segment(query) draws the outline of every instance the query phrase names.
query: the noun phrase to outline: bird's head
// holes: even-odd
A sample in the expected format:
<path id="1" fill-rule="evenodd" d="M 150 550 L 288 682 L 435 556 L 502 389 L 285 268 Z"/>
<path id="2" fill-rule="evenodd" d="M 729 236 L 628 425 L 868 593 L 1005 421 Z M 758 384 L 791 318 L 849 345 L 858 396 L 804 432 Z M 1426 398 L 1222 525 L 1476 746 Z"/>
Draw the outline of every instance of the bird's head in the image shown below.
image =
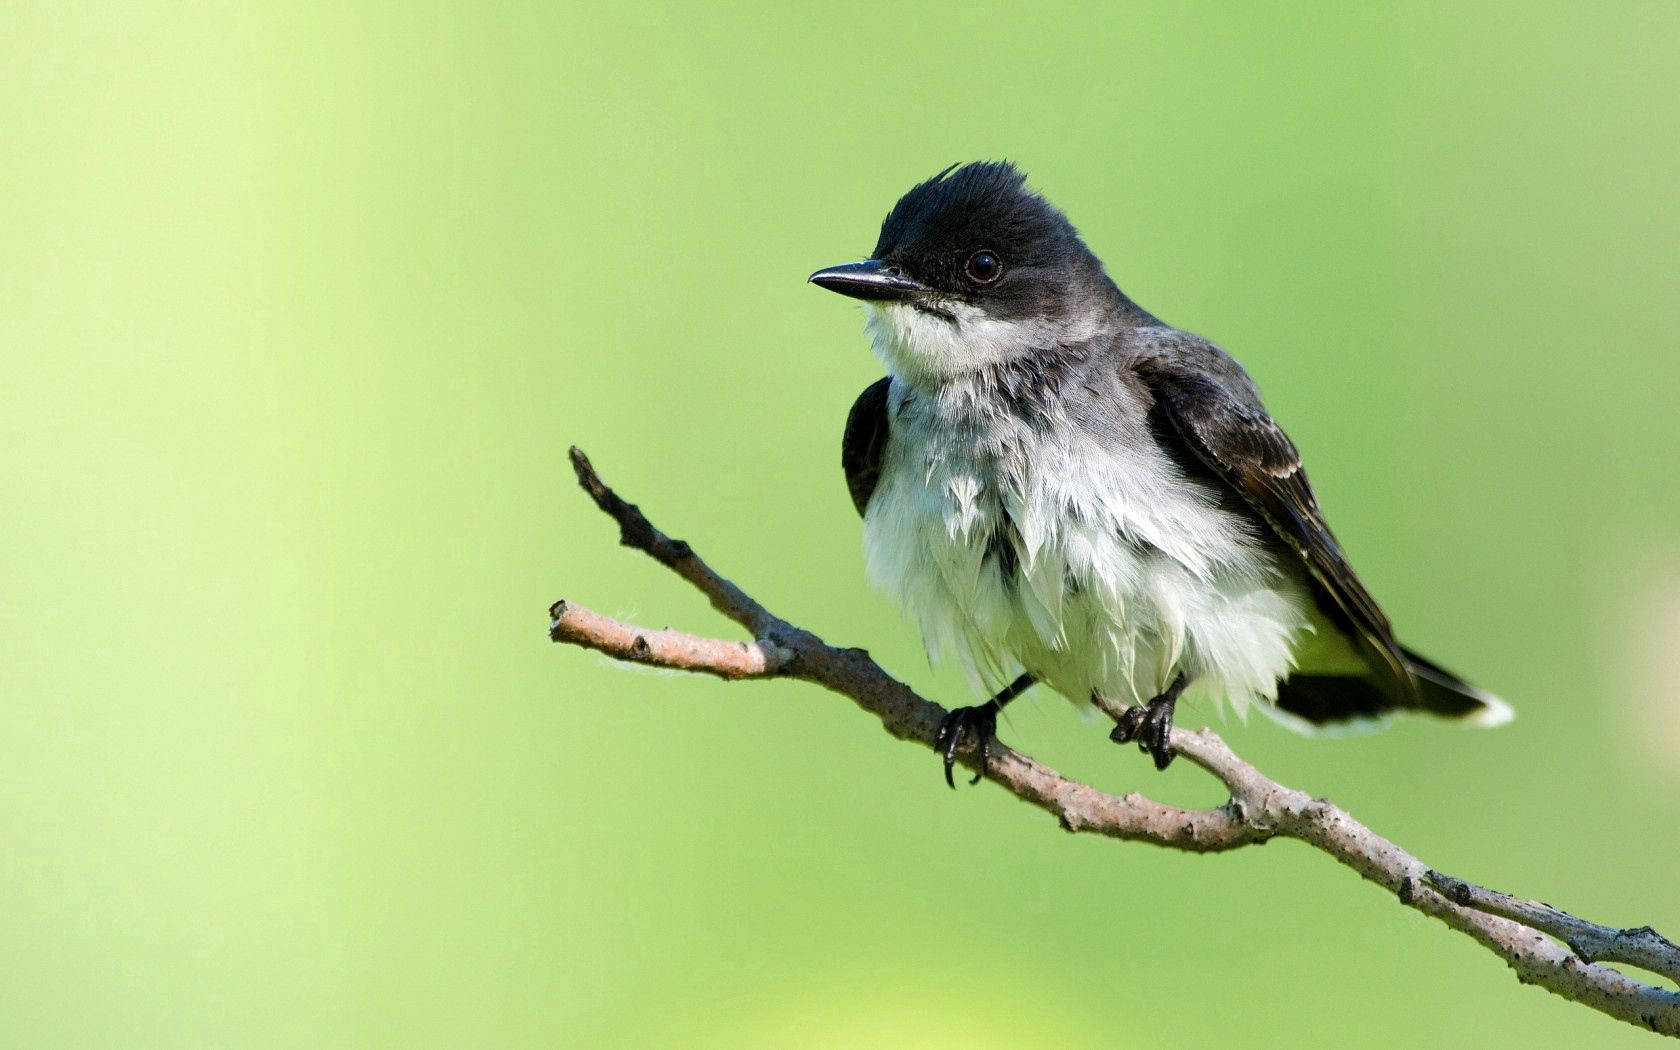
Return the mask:
<path id="1" fill-rule="evenodd" d="M 1060 344 L 1091 339 L 1114 314 L 1122 298 L 1065 215 L 1026 185 L 1024 175 L 1009 162 L 978 162 L 948 169 L 910 189 L 887 214 L 871 258 L 818 271 L 810 276 L 811 283 L 864 301 L 869 307 L 868 329 L 876 350 L 895 373 L 913 382 L 933 384 Z"/>

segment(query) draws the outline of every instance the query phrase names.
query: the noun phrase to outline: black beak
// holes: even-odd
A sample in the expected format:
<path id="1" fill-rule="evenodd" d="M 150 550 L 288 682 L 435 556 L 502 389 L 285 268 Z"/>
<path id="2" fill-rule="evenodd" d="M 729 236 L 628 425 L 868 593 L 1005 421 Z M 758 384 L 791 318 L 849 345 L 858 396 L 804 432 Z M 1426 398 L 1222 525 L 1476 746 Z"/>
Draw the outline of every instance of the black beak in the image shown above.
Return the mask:
<path id="1" fill-rule="evenodd" d="M 905 275 L 899 266 L 874 259 L 834 266 L 813 273 L 808 281 L 832 291 L 866 301 L 902 301 L 914 298 L 928 291 L 927 287 Z"/>

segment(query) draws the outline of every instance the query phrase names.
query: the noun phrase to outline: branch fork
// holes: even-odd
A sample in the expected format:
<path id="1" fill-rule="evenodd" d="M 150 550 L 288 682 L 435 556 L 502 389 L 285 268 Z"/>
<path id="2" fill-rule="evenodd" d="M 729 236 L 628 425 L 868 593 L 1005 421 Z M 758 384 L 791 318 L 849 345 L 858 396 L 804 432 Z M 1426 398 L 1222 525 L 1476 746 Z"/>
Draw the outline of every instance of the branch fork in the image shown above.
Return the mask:
<path id="1" fill-rule="evenodd" d="M 1518 979 L 1631 1024 L 1680 1039 L 1680 991 L 1634 979 L 1605 963 L 1631 964 L 1680 984 L 1680 948 L 1648 926 L 1620 930 L 1592 923 L 1537 901 L 1518 898 L 1439 873 L 1326 800 L 1277 783 L 1234 754 L 1212 730 L 1172 729 L 1171 748 L 1222 783 L 1231 796 L 1225 805 L 1209 809 L 1189 809 L 1157 803 L 1136 793 L 1110 796 L 994 741 L 983 775 L 1027 803 L 1054 816 L 1063 829 L 1199 853 L 1227 851 L 1280 838 L 1296 839 L 1319 850 L 1395 895 L 1398 901 L 1476 940 L 1511 966 Z M 831 647 L 815 634 L 781 619 L 703 561 L 688 544 L 665 534 L 602 481 L 586 456 L 574 446 L 569 453 L 580 486 L 619 527 L 621 543 L 656 559 L 706 596 L 717 611 L 748 631 L 753 641 L 730 641 L 668 629 L 648 631 L 561 599 L 550 606 L 550 640 L 598 651 L 623 662 L 737 679 L 788 677 L 809 681 L 848 698 L 879 719 L 891 735 L 932 748 L 945 710 L 886 673 L 863 649 Z M 978 771 L 972 740 L 964 740 L 958 760 Z"/>

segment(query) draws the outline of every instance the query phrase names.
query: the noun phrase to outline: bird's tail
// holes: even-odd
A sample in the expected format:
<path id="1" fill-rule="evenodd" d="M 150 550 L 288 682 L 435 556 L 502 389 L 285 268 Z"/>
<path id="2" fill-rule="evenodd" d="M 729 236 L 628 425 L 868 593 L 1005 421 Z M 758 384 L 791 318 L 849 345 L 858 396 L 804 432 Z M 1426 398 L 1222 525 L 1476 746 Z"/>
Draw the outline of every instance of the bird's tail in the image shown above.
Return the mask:
<path id="1" fill-rule="evenodd" d="M 1414 695 L 1390 688 L 1373 676 L 1295 674 L 1280 684 L 1276 704 L 1267 712 L 1290 728 L 1313 733 L 1377 726 L 1398 711 L 1413 710 L 1475 726 L 1491 727 L 1510 721 L 1515 713 L 1508 703 L 1470 684 L 1431 661 L 1403 647 L 1401 654 L 1415 685 Z"/>
<path id="2" fill-rule="evenodd" d="M 1440 716 L 1483 727 L 1492 727 L 1511 721 L 1515 713 L 1513 708 L 1504 700 L 1474 686 L 1429 660 L 1402 646 L 1401 653 L 1416 684 L 1419 700 L 1418 709 Z"/>

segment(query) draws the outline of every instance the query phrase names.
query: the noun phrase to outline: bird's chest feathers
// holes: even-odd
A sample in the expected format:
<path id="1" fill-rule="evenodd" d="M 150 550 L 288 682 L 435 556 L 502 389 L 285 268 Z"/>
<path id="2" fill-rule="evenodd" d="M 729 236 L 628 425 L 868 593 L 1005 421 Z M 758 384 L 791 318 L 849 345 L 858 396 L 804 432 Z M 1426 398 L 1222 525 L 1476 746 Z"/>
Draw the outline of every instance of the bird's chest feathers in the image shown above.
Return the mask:
<path id="1" fill-rule="evenodd" d="M 953 597 L 964 598 L 978 583 L 1023 584 L 1044 597 L 1071 589 L 1125 587 L 1135 575 L 1136 563 L 1161 557 L 1193 575 L 1209 578 L 1228 562 L 1241 561 L 1251 544 L 1238 523 L 1216 508 L 1206 492 L 1182 478 L 1151 444 L 1132 442 L 1070 419 L 1024 420 L 1006 411 L 985 408 L 979 398 L 908 393 L 895 386 L 890 399 L 891 433 L 878 486 L 864 527 L 878 578 L 890 587 L 900 568 L 915 573 L 936 568 Z"/>
<path id="2" fill-rule="evenodd" d="M 1148 694 L 1164 686 L 1195 640 L 1198 617 L 1268 574 L 1269 566 L 1240 525 L 1214 506 L 1206 492 L 1179 476 L 1150 443 L 1128 442 L 1070 419 L 1026 421 L 1007 412 L 985 410 L 978 399 L 905 392 L 896 386 L 889 402 L 892 434 L 864 523 L 870 575 L 916 619 L 933 656 L 955 656 L 988 683 L 1007 677 L 1019 663 L 1070 696 Z"/>
<path id="3" fill-rule="evenodd" d="M 1077 445 L 1007 417 L 979 418 L 969 414 L 927 412 L 921 404 L 899 402 L 880 484 L 864 525 L 873 577 L 915 609 L 937 597 L 961 605 L 981 620 L 1001 605 L 1020 603 L 1023 587 L 1049 613 L 1058 614 L 1069 593 L 1098 582 L 1099 562 L 1131 561 L 1143 551 L 1140 534 L 1152 531 L 1147 521 L 1129 522 L 1106 507 L 1098 489 L 1106 486 L 1096 475 L 1112 475 L 1114 467 Z"/>

